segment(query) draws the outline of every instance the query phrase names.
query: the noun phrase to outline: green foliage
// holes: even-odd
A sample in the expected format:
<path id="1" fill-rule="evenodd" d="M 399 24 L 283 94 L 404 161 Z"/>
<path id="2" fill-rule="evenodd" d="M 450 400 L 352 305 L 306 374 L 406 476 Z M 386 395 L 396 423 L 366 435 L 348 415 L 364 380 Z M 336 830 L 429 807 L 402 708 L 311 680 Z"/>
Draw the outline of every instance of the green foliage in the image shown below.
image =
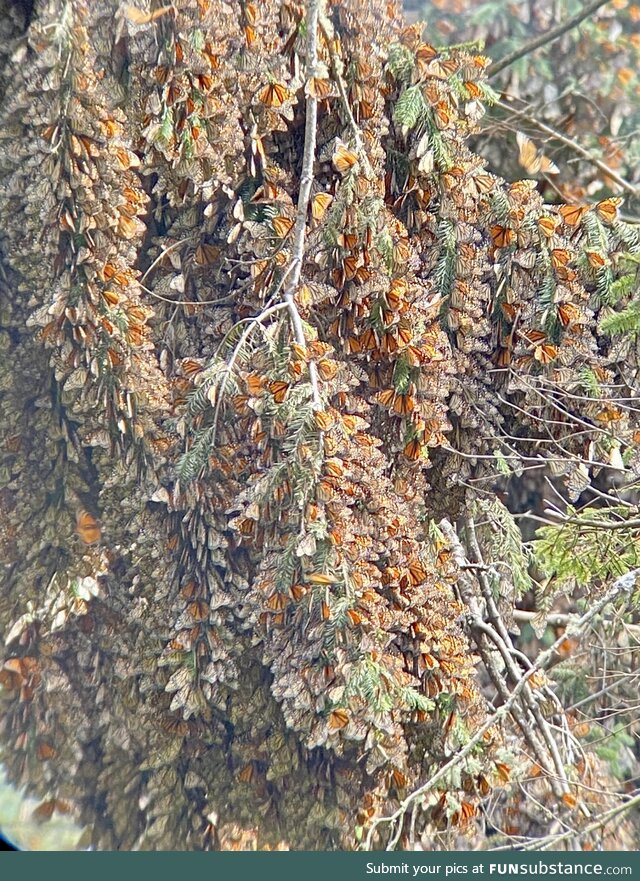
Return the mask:
<path id="1" fill-rule="evenodd" d="M 436 285 L 438 290 L 443 296 L 449 296 L 455 275 L 456 240 L 454 223 L 448 220 L 442 220 L 439 225 L 437 235 L 441 250 L 435 272 Z"/>
<path id="2" fill-rule="evenodd" d="M 349 698 L 360 698 L 365 700 L 376 713 L 383 714 L 388 712 L 397 707 L 426 712 L 431 712 L 434 708 L 434 702 L 409 686 L 401 685 L 391 679 L 386 671 L 375 661 L 368 657 L 364 657 L 354 665 L 350 672 L 348 684 L 345 689 L 344 698 L 347 702 Z"/>
<path id="3" fill-rule="evenodd" d="M 614 312 L 604 317 L 600 323 L 600 328 L 603 333 L 612 335 L 629 334 L 637 335 L 640 330 L 640 301 L 634 300 L 619 312 Z"/>
<path id="4" fill-rule="evenodd" d="M 624 753 L 635 748 L 636 742 L 633 736 L 623 726 L 617 725 L 612 732 L 602 736 L 605 729 L 599 727 L 594 730 L 594 737 L 597 737 L 594 744 L 594 748 L 599 757 L 607 762 L 614 776 L 620 780 L 624 780 L 629 766 L 629 761 L 625 757 Z"/>
<path id="5" fill-rule="evenodd" d="M 506 458 L 499 449 L 495 449 L 493 453 L 496 463 L 496 467 L 499 473 L 506 476 L 510 476 L 512 474 L 512 470 Z"/>
<path id="6" fill-rule="evenodd" d="M 498 498 L 476 500 L 474 504 L 474 515 L 477 520 L 477 533 L 483 552 L 485 562 L 495 567 L 501 576 L 505 575 L 512 581 L 516 596 L 520 596 L 532 588 L 532 581 L 528 571 L 530 563 L 530 552 L 523 542 L 520 530 L 512 515 Z"/>
<path id="7" fill-rule="evenodd" d="M 427 107 L 419 85 L 413 85 L 405 90 L 399 97 L 397 102 L 394 108 L 393 117 L 395 123 L 409 129 L 414 128 L 420 119 L 423 118 L 427 111 Z"/>
<path id="8" fill-rule="evenodd" d="M 408 48 L 400 44 L 396 44 L 391 49 L 387 61 L 386 68 L 397 81 L 406 82 L 410 80 L 415 64 L 415 60 L 413 55 Z"/>
<path id="9" fill-rule="evenodd" d="M 580 386 L 590 397 L 597 398 L 601 397 L 602 391 L 598 378 L 592 368 L 585 366 L 579 369 Z"/>
<path id="10" fill-rule="evenodd" d="M 547 578 L 552 579 L 553 593 L 570 593 L 577 587 L 588 587 L 596 581 L 607 582 L 640 565 L 640 543 L 637 538 L 637 529 L 629 528 L 606 529 L 607 524 L 617 524 L 628 515 L 628 508 L 614 507 L 607 509 L 586 508 L 579 512 L 568 506 L 567 513 L 569 519 L 557 525 L 541 527 L 532 546 L 535 564 Z"/>

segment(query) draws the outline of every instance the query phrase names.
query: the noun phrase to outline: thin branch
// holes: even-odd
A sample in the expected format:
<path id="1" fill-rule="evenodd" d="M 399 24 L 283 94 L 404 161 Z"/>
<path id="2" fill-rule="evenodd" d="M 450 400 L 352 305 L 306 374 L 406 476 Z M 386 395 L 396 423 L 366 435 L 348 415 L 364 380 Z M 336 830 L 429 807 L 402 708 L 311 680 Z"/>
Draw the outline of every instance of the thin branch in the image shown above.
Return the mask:
<path id="1" fill-rule="evenodd" d="M 619 175 L 609 166 L 577 142 L 525 112 L 518 110 L 505 102 L 497 100 L 494 105 L 510 112 L 520 119 L 524 120 L 539 130 L 558 141 L 595 166 L 624 190 L 634 197 L 638 195 L 638 188 Z"/>
<path id="2" fill-rule="evenodd" d="M 568 517 L 559 512 L 552 511 L 553 515 L 559 519 L 561 523 L 557 524 L 550 520 L 550 525 L 575 525 L 581 527 L 588 527 L 591 529 L 611 530 L 628 529 L 632 530 L 640 528 L 640 519 L 634 519 L 615 521 L 587 520 L 578 516 Z"/>
<path id="3" fill-rule="evenodd" d="M 217 395 L 212 426 L 212 434 L 211 447 L 215 445 L 217 430 L 221 408 L 224 395 L 229 378 L 233 371 L 236 362 L 245 344 L 254 330 L 261 325 L 264 320 L 274 313 L 288 307 L 286 303 L 278 303 L 263 310 L 258 316 L 248 319 L 240 320 L 248 322 L 248 326 L 244 331 L 241 337 L 236 345 L 229 361 L 226 365 L 222 379 L 217 390 Z M 234 327 L 241 323 L 240 321 Z"/>
<path id="4" fill-rule="evenodd" d="M 491 78 L 516 61 L 543 46 L 551 43 L 570 30 L 577 26 L 584 20 L 606 4 L 610 0 L 593 0 L 576 14 L 548 31 L 538 36 L 488 67 L 487 76 Z"/>
<path id="5" fill-rule="evenodd" d="M 304 252 L 306 229 L 306 221 L 313 180 L 313 172 L 316 152 L 317 98 L 312 94 L 312 90 L 308 89 L 306 104 L 305 136 L 302 168 L 293 241 L 292 271 L 284 289 L 283 299 L 289 311 L 296 340 L 299 345 L 306 349 L 306 343 L 303 325 L 294 297 L 301 275 Z M 320 0 L 308 0 L 306 13 L 307 43 L 306 52 L 307 82 L 316 75 L 317 63 L 317 36 Z M 317 369 L 314 361 L 308 363 L 314 405 L 318 410 L 322 408 Z"/>
<path id="6" fill-rule="evenodd" d="M 580 836 L 585 836 L 604 827 L 609 822 L 631 811 L 640 804 L 640 795 L 636 795 L 621 805 L 619 805 L 606 812 L 584 828 L 579 831 Z M 571 831 L 555 835 L 550 835 L 532 842 L 523 848 L 525 850 L 546 850 L 550 848 L 557 849 L 557 845 L 571 836 L 575 832 Z"/>

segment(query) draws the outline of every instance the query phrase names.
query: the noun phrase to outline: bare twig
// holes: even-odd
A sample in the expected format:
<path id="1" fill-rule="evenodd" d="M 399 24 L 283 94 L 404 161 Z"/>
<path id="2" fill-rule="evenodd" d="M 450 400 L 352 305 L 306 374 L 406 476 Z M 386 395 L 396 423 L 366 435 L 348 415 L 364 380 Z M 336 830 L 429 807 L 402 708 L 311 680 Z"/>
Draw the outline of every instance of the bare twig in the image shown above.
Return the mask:
<path id="1" fill-rule="evenodd" d="M 526 686 L 523 690 L 522 697 L 523 708 L 528 715 L 524 715 L 514 704 L 512 712 L 524 738 L 534 752 L 538 764 L 548 770 L 547 756 L 543 745 L 539 743 L 538 733 L 542 737 L 555 768 L 557 779 L 552 779 L 551 784 L 555 797 L 560 801 L 569 788 L 562 758 L 547 721 L 541 713 L 535 697 L 530 687 Z M 473 617 L 472 626 L 487 636 L 502 656 L 508 677 L 515 685 L 522 675 L 521 670 L 514 662 L 514 648 L 512 641 L 493 596 L 491 586 L 484 571 L 479 571 L 476 576 L 486 605 L 490 625 L 484 622 L 470 605 Z M 469 515 L 463 521 L 467 543 L 471 552 L 473 562 L 483 563 L 481 551 L 477 538 L 473 517 Z M 495 681 L 495 674 L 491 676 L 503 699 L 509 696 L 507 686 L 502 675 Z M 452 531 L 450 539 L 458 544 L 458 553 L 464 560 L 466 556 L 460 541 Z M 538 725 L 535 735 L 528 721 L 532 717 Z M 550 689 L 545 688 L 545 696 L 553 700 L 554 696 Z M 483 660 L 487 660 L 483 651 Z"/>
<path id="2" fill-rule="evenodd" d="M 573 16 L 546 32 L 541 34 L 490 66 L 487 73 L 488 77 L 493 77 L 516 61 L 541 47 L 549 44 L 557 39 L 565 33 L 577 26 L 585 19 L 606 4 L 610 0 L 593 0 Z"/>

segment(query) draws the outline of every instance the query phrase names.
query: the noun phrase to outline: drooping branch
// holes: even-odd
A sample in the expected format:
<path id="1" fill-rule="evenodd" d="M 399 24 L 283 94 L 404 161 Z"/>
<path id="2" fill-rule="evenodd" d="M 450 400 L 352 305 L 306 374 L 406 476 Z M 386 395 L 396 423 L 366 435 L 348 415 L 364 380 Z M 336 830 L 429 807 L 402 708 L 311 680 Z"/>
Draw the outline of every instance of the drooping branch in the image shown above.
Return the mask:
<path id="1" fill-rule="evenodd" d="M 316 151 L 317 110 L 318 103 L 313 88 L 307 88 L 304 150 L 293 242 L 293 251 L 290 275 L 285 285 L 283 298 L 289 311 L 297 343 L 304 348 L 306 344 L 302 321 L 294 299 L 301 275 L 305 243 L 306 221 L 313 180 L 313 173 Z M 307 29 L 306 64 L 307 84 L 315 77 L 317 66 L 317 36 L 320 7 L 320 0 L 309 0 L 307 7 L 306 25 Z M 319 389 L 317 369 L 314 361 L 309 361 L 309 369 L 314 405 L 317 409 L 322 409 L 322 404 Z"/>
<path id="2" fill-rule="evenodd" d="M 558 650 L 567 640 L 580 634 L 593 618 L 621 594 L 631 593 L 640 575 L 640 568 L 629 572 L 615 580 L 609 590 L 583 615 L 569 625 L 564 633 L 547 649 L 539 655 L 535 663 L 524 674 L 504 704 L 497 709 L 475 733 L 463 747 L 424 784 L 407 796 L 393 813 L 385 817 L 375 818 L 369 830 L 364 849 L 371 850 L 376 831 L 381 824 L 389 824 L 395 827 L 395 832 L 386 849 L 391 851 L 399 839 L 403 819 L 409 810 L 415 805 L 470 754 L 488 731 L 510 712 L 533 676 L 547 668 Z M 443 534 L 452 544 L 457 538 L 454 528 L 447 520 L 441 520 L 439 527 Z"/>

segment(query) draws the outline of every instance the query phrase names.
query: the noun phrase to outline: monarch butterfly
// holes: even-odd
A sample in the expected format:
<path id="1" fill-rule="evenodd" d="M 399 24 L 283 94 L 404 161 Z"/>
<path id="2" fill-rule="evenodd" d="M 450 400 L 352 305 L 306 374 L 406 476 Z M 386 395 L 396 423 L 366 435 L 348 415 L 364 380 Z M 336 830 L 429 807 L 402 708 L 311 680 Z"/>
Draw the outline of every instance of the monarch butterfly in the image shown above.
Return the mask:
<path id="1" fill-rule="evenodd" d="M 356 610 L 352 609 L 348 609 L 346 612 L 346 616 L 348 617 L 350 621 L 353 626 L 357 626 L 361 623 L 362 619 L 360 614 Z"/>
<path id="2" fill-rule="evenodd" d="M 305 90 L 306 94 L 321 100 L 325 99 L 331 95 L 333 90 L 331 81 L 327 79 L 315 78 L 315 77 L 308 80 Z"/>
<path id="3" fill-rule="evenodd" d="M 558 209 L 566 225 L 575 226 L 579 225 L 584 216 L 589 209 L 589 206 L 579 205 L 563 205 Z"/>
<path id="4" fill-rule="evenodd" d="M 428 356 L 417 347 L 412 345 L 408 345 L 403 353 L 404 356 L 409 365 L 413 367 L 419 367 Z"/>
<path id="5" fill-rule="evenodd" d="M 409 259 L 410 255 L 409 243 L 403 239 L 393 243 L 393 263 L 396 268 L 404 267 Z"/>
<path id="6" fill-rule="evenodd" d="M 404 302 L 404 297 L 408 289 L 408 284 L 405 279 L 397 279 L 392 282 L 388 291 L 385 296 L 385 298 L 390 309 L 395 310 Z"/>
<path id="7" fill-rule="evenodd" d="M 559 304 L 557 312 L 558 318 L 563 327 L 567 327 L 571 323 L 579 321 L 582 317 L 582 314 L 578 308 L 578 307 L 571 303 Z"/>
<path id="8" fill-rule="evenodd" d="M 421 563 L 417 561 L 409 562 L 409 574 L 412 586 L 417 586 L 423 583 L 426 579 L 427 575 Z"/>
<path id="9" fill-rule="evenodd" d="M 549 239 L 555 233 L 558 223 L 556 219 L 547 214 L 544 214 L 538 218 L 538 227 L 541 233 Z"/>
<path id="10" fill-rule="evenodd" d="M 404 326 L 397 326 L 397 336 L 398 344 L 402 346 L 407 346 L 411 342 L 412 338 L 412 332 L 408 327 Z"/>
<path id="11" fill-rule="evenodd" d="M 495 186 L 495 179 L 490 174 L 478 174 L 471 177 L 471 180 L 476 189 L 479 194 L 486 194 L 492 191 Z"/>
<path id="12" fill-rule="evenodd" d="M 621 410 L 612 406 L 607 406 L 597 414 L 596 413 L 595 419 L 600 422 L 605 423 L 616 421 L 618 421 L 623 418 L 623 414 Z"/>
<path id="13" fill-rule="evenodd" d="M 338 730 L 343 728 L 349 723 L 349 714 L 343 709 L 334 709 L 329 716 L 329 728 L 332 730 Z"/>
<path id="14" fill-rule="evenodd" d="M 540 346 L 537 346 L 534 350 L 534 358 L 542 364 L 544 365 L 549 363 L 555 359 L 557 355 L 557 346 L 550 344 L 544 344 Z"/>
<path id="15" fill-rule="evenodd" d="M 101 528 L 99 522 L 89 513 L 85 510 L 78 512 L 76 522 L 76 530 L 80 538 L 85 544 L 90 545 L 97 543 L 100 539 L 101 535 Z"/>
<path id="16" fill-rule="evenodd" d="M 490 227 L 490 233 L 492 237 L 495 247 L 500 248 L 508 247 L 515 239 L 515 234 L 514 230 L 500 225 L 495 225 Z"/>
<path id="17" fill-rule="evenodd" d="M 542 331 L 533 329 L 522 333 L 522 337 L 527 340 L 531 344 L 538 344 L 546 339 L 546 334 Z"/>
<path id="18" fill-rule="evenodd" d="M 193 621 L 194 622 L 199 623 L 205 621 L 208 617 L 210 610 L 209 604 L 203 600 L 197 600 L 188 604 L 187 611 Z"/>
<path id="19" fill-rule="evenodd" d="M 353 250 L 357 246 L 358 242 L 358 236 L 354 233 L 342 233 L 337 236 L 337 243 L 339 246 L 348 250 Z"/>
<path id="20" fill-rule="evenodd" d="M 376 349 L 378 345 L 378 341 L 376 333 L 373 328 L 367 328 L 361 335 L 359 339 L 360 347 L 361 351 L 372 351 Z"/>
<path id="21" fill-rule="evenodd" d="M 562 248 L 558 248 L 551 251 L 551 263 L 554 268 L 558 268 L 567 264 L 570 260 L 571 256 L 568 250 Z"/>
<path id="22" fill-rule="evenodd" d="M 441 101 L 434 107 L 434 114 L 436 123 L 439 129 L 444 129 L 451 123 L 452 111 L 450 106 L 447 101 Z"/>
<path id="23" fill-rule="evenodd" d="M 306 593 L 307 591 L 304 585 L 299 584 L 291 585 L 290 592 L 292 597 L 295 601 L 299 601 Z"/>
<path id="24" fill-rule="evenodd" d="M 604 267 L 607 263 L 607 258 L 598 252 L 592 251 L 586 251 L 585 253 L 590 264 L 593 268 L 598 269 Z"/>
<path id="25" fill-rule="evenodd" d="M 196 247 L 195 256 L 195 260 L 196 264 L 201 266 L 206 265 L 210 265 L 216 262 L 220 254 L 220 248 L 211 244 L 205 243 L 201 243 Z"/>
<path id="26" fill-rule="evenodd" d="M 283 84 L 277 83 L 268 83 L 258 94 L 258 100 L 262 103 L 271 108 L 276 108 L 281 106 L 290 99 L 291 95 L 289 91 Z"/>
<path id="27" fill-rule="evenodd" d="M 455 59 L 439 59 L 431 62 L 428 73 L 433 76 L 440 79 L 447 79 L 453 75 L 458 70 L 459 64 Z"/>
<path id="28" fill-rule="evenodd" d="M 254 774 L 255 769 L 253 763 L 250 762 L 241 769 L 238 774 L 238 780 L 245 783 L 249 783 L 253 780 Z"/>
<path id="29" fill-rule="evenodd" d="M 245 379 L 245 383 L 249 396 L 256 397 L 261 394 L 264 387 L 264 382 L 263 378 L 256 374 L 250 374 Z"/>
<path id="30" fill-rule="evenodd" d="M 252 203 L 269 202 L 275 200 L 278 195 L 278 190 L 277 186 L 270 182 L 265 180 L 263 184 L 256 190 L 250 200 Z"/>
<path id="31" fill-rule="evenodd" d="M 397 395 L 393 403 L 393 410 L 397 415 L 406 416 L 410 415 L 415 410 L 415 400 L 411 395 L 405 394 Z"/>
<path id="32" fill-rule="evenodd" d="M 416 461 L 420 458 L 422 447 L 420 442 L 416 437 L 405 445 L 403 452 L 408 459 L 412 461 Z"/>
<path id="33" fill-rule="evenodd" d="M 333 419 L 330 413 L 325 411 L 317 410 L 313 414 L 313 420 L 318 430 L 323 431 L 329 430 L 333 424 Z"/>
<path id="34" fill-rule="evenodd" d="M 313 573 L 307 576 L 307 581 L 314 584 L 323 585 L 328 585 L 336 583 L 337 579 L 335 576 L 329 575 L 325 573 Z"/>
<path id="35" fill-rule="evenodd" d="M 370 279 L 372 274 L 371 271 L 364 266 L 359 266 L 356 271 L 354 278 L 354 280 L 357 284 L 361 285 Z"/>
<path id="36" fill-rule="evenodd" d="M 385 389 L 377 394 L 377 399 L 380 404 L 385 407 L 390 408 L 392 407 L 396 396 L 396 393 L 394 389 Z"/>
<path id="37" fill-rule="evenodd" d="M 191 581 L 183 585 L 180 591 L 181 596 L 186 599 L 191 599 L 195 594 L 197 587 L 195 582 Z"/>
<path id="38" fill-rule="evenodd" d="M 285 398 L 290 385 L 289 383 L 282 381 L 272 381 L 268 383 L 268 389 L 274 399 L 275 403 L 280 404 L 284 401 Z"/>
<path id="39" fill-rule="evenodd" d="M 247 3 L 244 7 L 244 13 L 247 20 L 251 25 L 255 25 L 257 21 L 258 16 L 256 6 L 252 3 Z"/>
<path id="40" fill-rule="evenodd" d="M 611 223 L 616 219 L 618 207 L 623 203 L 623 198 L 615 197 L 598 202 L 595 207 L 595 211 L 598 217 L 605 223 Z"/>
<path id="41" fill-rule="evenodd" d="M 203 365 L 199 361 L 189 358 L 185 358 L 181 364 L 181 368 L 184 373 L 187 377 L 191 377 L 195 376 L 200 373 L 203 369 Z"/>
<path id="42" fill-rule="evenodd" d="M 519 311 L 519 307 L 513 304 L 504 302 L 500 304 L 500 308 L 504 316 L 509 322 L 513 323 Z"/>
<path id="43" fill-rule="evenodd" d="M 56 749 L 51 744 L 46 741 L 40 741 L 36 750 L 37 758 L 41 761 L 46 761 L 55 758 L 57 754 Z"/>
<path id="44" fill-rule="evenodd" d="M 285 238 L 294 226 L 294 221 L 284 216 L 276 216 L 271 219 L 271 223 L 276 235 L 280 238 Z"/>
<path id="45" fill-rule="evenodd" d="M 482 99 L 484 96 L 484 92 L 476 82 L 470 81 L 464 81 L 463 85 L 468 95 L 473 99 Z"/>
<path id="46" fill-rule="evenodd" d="M 276 592 L 271 595 L 267 601 L 267 607 L 273 611 L 282 611 L 286 609 L 288 605 L 288 599 L 287 595 L 281 592 Z"/>
<path id="47" fill-rule="evenodd" d="M 519 149 L 519 162 L 528 174 L 536 174 L 539 172 L 550 174 L 559 174 L 559 168 L 549 159 L 540 152 L 532 141 L 525 135 L 521 132 L 517 132 L 516 137 Z"/>
<path id="48" fill-rule="evenodd" d="M 70 803 L 62 800 L 54 799 L 48 799 L 36 807 L 32 813 L 32 818 L 37 822 L 42 822 L 51 818 L 55 810 L 63 814 L 69 814 L 71 810 Z"/>
<path id="49" fill-rule="evenodd" d="M 455 813 L 452 818 L 452 823 L 455 824 L 463 823 L 476 815 L 477 809 L 474 805 L 468 802 L 461 802 L 460 811 Z"/>
<path id="50" fill-rule="evenodd" d="M 431 62 L 438 56 L 437 50 L 429 44 L 421 43 L 417 48 L 415 52 L 415 57 L 419 65 L 429 64 Z"/>
<path id="51" fill-rule="evenodd" d="M 338 372 L 338 366 L 336 362 L 328 359 L 325 359 L 318 362 L 318 372 L 321 378 L 325 381 L 333 380 Z"/>
<path id="52" fill-rule="evenodd" d="M 339 478 L 343 476 L 344 470 L 341 460 L 335 458 L 326 460 L 324 466 L 327 474 L 333 477 Z"/>
<path id="53" fill-rule="evenodd" d="M 435 669 L 439 667 L 439 663 L 437 659 L 431 654 L 427 652 L 420 655 L 420 660 L 425 670 L 431 670 Z"/>
<path id="54" fill-rule="evenodd" d="M 320 192 L 313 197 L 311 208 L 312 216 L 315 221 L 321 221 L 329 206 L 333 200 L 333 196 L 328 193 Z"/>
<path id="55" fill-rule="evenodd" d="M 350 281 L 355 277 L 357 270 L 357 259 L 352 254 L 343 259 L 342 264 L 342 272 L 344 275 L 345 280 Z"/>
<path id="56" fill-rule="evenodd" d="M 385 333 L 382 338 L 381 346 L 382 350 L 385 354 L 389 354 L 397 351 L 398 347 L 398 343 L 396 338 L 393 333 Z"/>
<path id="57" fill-rule="evenodd" d="M 338 140 L 336 148 L 332 158 L 333 165 L 339 173 L 346 174 L 358 161 L 358 157 L 356 153 L 347 148 L 345 144 L 342 141 Z"/>

